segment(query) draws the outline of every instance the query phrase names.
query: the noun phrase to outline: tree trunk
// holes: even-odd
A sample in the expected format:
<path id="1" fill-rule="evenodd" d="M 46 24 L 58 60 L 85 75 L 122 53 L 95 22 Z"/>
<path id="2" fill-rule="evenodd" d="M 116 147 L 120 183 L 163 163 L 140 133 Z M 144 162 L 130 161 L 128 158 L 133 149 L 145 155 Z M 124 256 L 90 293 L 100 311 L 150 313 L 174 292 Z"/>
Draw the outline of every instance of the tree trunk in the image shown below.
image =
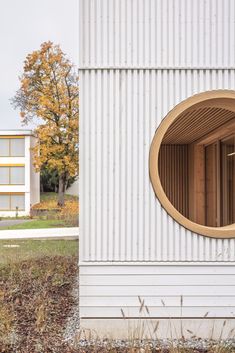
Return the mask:
<path id="1" fill-rule="evenodd" d="M 65 202 L 65 194 L 67 182 L 67 180 L 66 176 L 62 174 L 62 175 L 59 176 L 59 180 L 58 197 L 58 206 L 63 207 Z"/>

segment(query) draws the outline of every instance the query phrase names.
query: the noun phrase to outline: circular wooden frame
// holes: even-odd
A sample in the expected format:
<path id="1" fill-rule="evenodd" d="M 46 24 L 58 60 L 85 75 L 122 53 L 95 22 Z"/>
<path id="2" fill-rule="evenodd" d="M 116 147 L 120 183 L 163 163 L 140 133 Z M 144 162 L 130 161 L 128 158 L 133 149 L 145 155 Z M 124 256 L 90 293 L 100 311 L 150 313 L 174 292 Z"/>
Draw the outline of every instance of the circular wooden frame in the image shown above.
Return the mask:
<path id="1" fill-rule="evenodd" d="M 160 179 L 158 168 L 158 160 L 160 147 L 164 136 L 170 126 L 179 116 L 179 115 L 188 110 L 198 108 L 202 106 L 213 105 L 214 102 L 217 107 L 219 106 L 235 112 L 235 91 L 229 90 L 218 90 L 214 91 L 204 92 L 193 96 L 181 102 L 170 111 L 160 124 L 156 131 L 151 144 L 149 158 L 149 169 L 151 182 L 155 193 L 160 202 L 169 215 L 180 224 L 187 229 L 195 233 L 206 236 L 216 238 L 235 238 L 235 224 L 222 227 L 210 227 L 201 225 L 189 220 L 180 213 L 171 203 L 164 192 Z"/>

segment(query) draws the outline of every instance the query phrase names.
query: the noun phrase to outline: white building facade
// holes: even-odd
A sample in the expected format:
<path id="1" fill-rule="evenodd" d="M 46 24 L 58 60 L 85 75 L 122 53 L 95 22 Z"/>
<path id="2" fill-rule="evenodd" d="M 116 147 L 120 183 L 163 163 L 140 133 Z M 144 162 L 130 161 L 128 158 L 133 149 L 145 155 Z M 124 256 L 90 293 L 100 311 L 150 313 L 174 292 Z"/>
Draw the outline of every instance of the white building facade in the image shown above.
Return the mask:
<path id="1" fill-rule="evenodd" d="M 0 217 L 6 217 L 25 216 L 29 215 L 31 206 L 39 202 L 40 202 L 40 174 L 35 172 L 33 165 L 33 160 L 31 148 L 35 146 L 36 139 L 30 130 L 1 130 L 0 133 Z"/>
<path id="2" fill-rule="evenodd" d="M 206 237 L 183 226 L 168 213 L 155 195 L 149 175 L 149 159 L 150 147 L 156 130 L 167 115 L 176 105 L 197 94 L 203 92 L 235 90 L 235 4 L 233 0 L 80 0 L 79 16 L 80 20 L 80 171 L 80 306 L 81 326 L 93 329 L 100 334 L 109 334 L 120 337 L 127 335 L 127 325 L 137 325 L 140 317 L 138 296 L 144 300 L 150 311 L 145 317 L 160 321 L 159 329 L 163 336 L 170 335 L 169 318 L 178 334 L 183 327 L 183 334 L 187 337 L 187 329 L 207 338 L 215 322 L 214 334 L 221 328 L 225 319 L 228 332 L 234 325 L 235 301 L 235 240 L 233 236 L 220 238 Z M 121 308 L 127 317 L 124 321 Z"/>

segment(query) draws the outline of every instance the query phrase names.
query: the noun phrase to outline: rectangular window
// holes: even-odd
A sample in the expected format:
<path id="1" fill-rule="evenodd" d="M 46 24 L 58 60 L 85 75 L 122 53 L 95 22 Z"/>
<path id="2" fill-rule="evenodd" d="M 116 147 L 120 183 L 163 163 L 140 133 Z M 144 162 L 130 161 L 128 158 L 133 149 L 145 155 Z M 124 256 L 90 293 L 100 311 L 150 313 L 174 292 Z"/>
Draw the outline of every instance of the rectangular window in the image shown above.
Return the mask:
<path id="1" fill-rule="evenodd" d="M 0 185 L 24 185 L 25 183 L 25 167 L 23 166 L 0 166 Z"/>
<path id="2" fill-rule="evenodd" d="M 10 148 L 9 139 L 6 139 L 0 138 L 0 156 L 2 157 L 6 157 L 10 156 Z"/>
<path id="3" fill-rule="evenodd" d="M 24 157 L 25 155 L 25 138 L 6 138 L 0 137 L 0 156 L 3 157 Z"/>
<path id="4" fill-rule="evenodd" d="M 5 167 L 0 167 L 0 185 L 9 185 L 10 183 L 10 174 L 9 167 L 5 166 L 7 167 L 3 166 Z"/>
<path id="5" fill-rule="evenodd" d="M 18 210 L 25 210 L 25 196 L 23 195 L 12 195 L 14 194 L 10 195 L 11 199 L 11 210 L 16 210 L 18 207 Z"/>
<path id="6" fill-rule="evenodd" d="M 19 157 L 21 156 L 25 156 L 25 139 L 23 138 L 15 138 L 11 139 L 10 140 L 10 146 L 11 156 Z"/>
<path id="7" fill-rule="evenodd" d="M 3 211 L 16 211 L 17 209 L 20 211 L 24 211 L 25 209 L 25 195 L 23 194 L 0 194 L 0 210 Z"/>
<path id="8" fill-rule="evenodd" d="M 10 210 L 10 195 L 0 195 L 0 210 L 8 210 L 6 211 Z"/>
<path id="9" fill-rule="evenodd" d="M 14 167 L 10 167 L 10 184 L 15 185 L 24 185 L 25 183 L 25 168 L 21 166 L 18 166 Z"/>

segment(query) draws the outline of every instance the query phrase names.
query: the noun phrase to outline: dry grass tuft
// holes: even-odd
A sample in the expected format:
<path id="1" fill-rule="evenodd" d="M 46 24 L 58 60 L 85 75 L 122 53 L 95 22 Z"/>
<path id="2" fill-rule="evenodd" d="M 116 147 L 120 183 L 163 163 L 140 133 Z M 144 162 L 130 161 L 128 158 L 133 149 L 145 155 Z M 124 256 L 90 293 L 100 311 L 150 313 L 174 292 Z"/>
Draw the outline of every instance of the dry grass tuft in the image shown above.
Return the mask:
<path id="1" fill-rule="evenodd" d="M 0 269 L 0 286 L 1 290 L 0 295 L 0 352 L 9 353 L 34 353 L 39 352 L 52 353 L 69 352 L 67 347 L 63 342 L 63 334 L 67 319 L 70 314 L 74 304 L 74 299 L 72 295 L 72 290 L 77 274 L 77 261 L 76 257 L 68 256 L 56 256 L 52 257 L 44 257 L 20 262 L 9 265 L 3 265 Z"/>

